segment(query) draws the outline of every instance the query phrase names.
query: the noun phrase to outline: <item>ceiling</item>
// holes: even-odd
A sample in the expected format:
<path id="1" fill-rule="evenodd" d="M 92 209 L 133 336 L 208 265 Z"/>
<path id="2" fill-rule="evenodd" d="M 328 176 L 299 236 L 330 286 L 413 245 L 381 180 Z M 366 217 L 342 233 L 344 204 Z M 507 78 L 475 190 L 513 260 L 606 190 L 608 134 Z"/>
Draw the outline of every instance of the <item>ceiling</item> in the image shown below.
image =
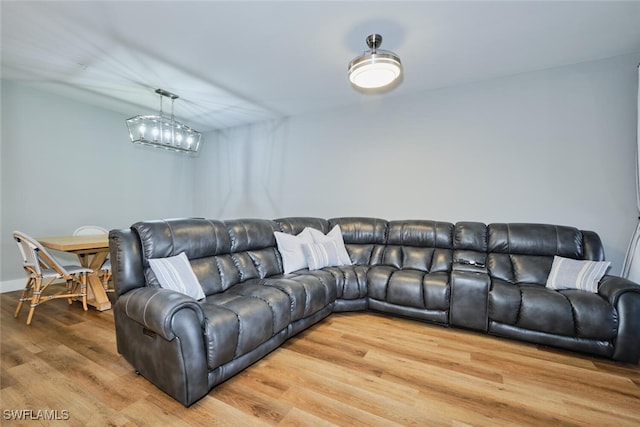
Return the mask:
<path id="1" fill-rule="evenodd" d="M 291 1 L 151 1 L 59 2 L 1 1 L 1 78 L 22 82 L 130 116 L 157 113 L 160 98 L 153 91 L 159 87 L 179 95 L 174 108 L 178 119 L 201 131 L 225 128 L 269 119 L 319 111 L 362 102 L 373 97 L 401 95 L 640 51 L 640 2 L 456 1 L 439 2 Z M 348 62 L 366 50 L 365 37 L 373 32 L 383 35 L 382 49 L 391 50 L 400 55 L 405 71 L 402 82 L 392 90 L 379 94 L 364 94 L 351 88 L 346 72 Z"/>

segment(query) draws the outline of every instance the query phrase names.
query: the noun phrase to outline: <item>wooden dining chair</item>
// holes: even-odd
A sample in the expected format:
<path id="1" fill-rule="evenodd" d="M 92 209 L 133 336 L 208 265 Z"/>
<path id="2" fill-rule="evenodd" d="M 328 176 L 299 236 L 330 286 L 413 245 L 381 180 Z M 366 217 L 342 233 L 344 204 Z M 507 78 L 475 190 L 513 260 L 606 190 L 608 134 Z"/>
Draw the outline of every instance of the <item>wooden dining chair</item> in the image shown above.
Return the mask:
<path id="1" fill-rule="evenodd" d="M 104 288 L 106 292 L 114 292 L 114 288 L 109 288 L 109 281 L 111 278 L 112 273 L 111 268 L 111 261 L 107 258 L 100 268 L 99 276 Z M 73 233 L 74 236 L 83 235 L 97 235 L 108 234 L 108 230 L 100 226 L 90 225 L 82 226 L 76 229 Z"/>
<path id="2" fill-rule="evenodd" d="M 20 297 L 14 316 L 18 317 L 24 302 L 30 302 L 30 309 L 26 323 L 30 325 L 34 314 L 35 308 L 42 303 L 55 299 L 66 298 L 71 305 L 73 298 L 80 298 L 85 312 L 87 308 L 87 274 L 94 270 L 76 265 L 62 265 L 35 239 L 19 231 L 14 231 L 13 236 L 23 260 L 23 267 L 27 275 L 27 283 Z M 66 284 L 66 292 L 62 291 L 52 294 L 44 295 L 45 290 L 57 280 L 64 280 Z"/>

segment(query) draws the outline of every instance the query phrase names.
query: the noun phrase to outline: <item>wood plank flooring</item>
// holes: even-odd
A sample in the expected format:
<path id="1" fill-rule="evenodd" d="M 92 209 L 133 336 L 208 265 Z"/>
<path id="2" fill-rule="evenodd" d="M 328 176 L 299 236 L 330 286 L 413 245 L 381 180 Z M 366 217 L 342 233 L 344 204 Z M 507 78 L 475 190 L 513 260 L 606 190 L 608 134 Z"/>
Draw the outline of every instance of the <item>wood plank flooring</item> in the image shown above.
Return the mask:
<path id="1" fill-rule="evenodd" d="M 79 303 L 68 305 L 63 299 L 38 306 L 31 326 L 25 326 L 25 309 L 18 320 L 13 318 L 18 291 L 0 295 L 0 374 L 0 425 L 132 426 L 137 425 L 232 425 L 388 426 L 393 425 L 494 426 L 499 425 L 640 426 L 640 367 L 482 335 L 373 313 L 335 314 L 285 343 L 280 349 L 216 388 L 190 408 L 185 408 L 136 373 L 116 351 L 112 312 L 83 311 Z M 14 412 L 27 410 L 31 418 L 22 421 L 10 419 Z M 61 421 L 32 420 L 45 415 L 69 418 Z"/>

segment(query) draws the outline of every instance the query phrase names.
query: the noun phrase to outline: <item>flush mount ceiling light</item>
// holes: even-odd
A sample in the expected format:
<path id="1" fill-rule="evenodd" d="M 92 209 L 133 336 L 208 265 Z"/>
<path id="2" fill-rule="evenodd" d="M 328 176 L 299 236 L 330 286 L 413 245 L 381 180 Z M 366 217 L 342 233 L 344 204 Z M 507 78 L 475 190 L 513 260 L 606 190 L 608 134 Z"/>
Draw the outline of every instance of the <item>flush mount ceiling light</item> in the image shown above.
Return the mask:
<path id="1" fill-rule="evenodd" d="M 200 147 L 201 133 L 175 120 L 173 108 L 175 99 L 179 98 L 179 96 L 162 89 L 157 89 L 155 92 L 160 95 L 160 108 L 159 115 L 136 116 L 126 120 L 130 138 L 132 143 L 147 145 L 178 152 L 191 153 L 197 153 Z M 163 114 L 162 105 L 162 101 L 164 97 L 171 98 L 171 116 L 168 117 Z"/>
<path id="2" fill-rule="evenodd" d="M 362 55 L 355 58 L 349 63 L 348 70 L 349 78 L 352 84 L 358 87 L 366 89 L 371 89 L 384 87 L 389 85 L 398 79 L 402 72 L 402 67 L 400 59 L 396 54 L 390 51 L 379 50 L 382 40 L 382 36 L 378 34 L 371 34 L 366 39 L 366 43 L 371 50 L 366 52 Z"/>

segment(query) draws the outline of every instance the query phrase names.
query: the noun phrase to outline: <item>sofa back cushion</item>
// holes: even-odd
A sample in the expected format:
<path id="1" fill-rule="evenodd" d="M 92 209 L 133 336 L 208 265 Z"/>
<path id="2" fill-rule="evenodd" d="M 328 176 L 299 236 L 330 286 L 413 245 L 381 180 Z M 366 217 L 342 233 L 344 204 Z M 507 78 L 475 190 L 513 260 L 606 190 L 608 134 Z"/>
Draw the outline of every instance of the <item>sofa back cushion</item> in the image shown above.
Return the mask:
<path id="1" fill-rule="evenodd" d="M 227 229 L 222 221 L 197 218 L 176 219 L 145 221 L 134 224 L 131 228 L 137 232 L 141 243 L 144 273 L 148 286 L 157 287 L 159 283 L 148 262 L 152 258 L 165 258 L 177 255 L 184 251 L 206 295 L 220 290 L 220 275 L 215 258 L 230 253 L 231 243 Z"/>
<path id="2" fill-rule="evenodd" d="M 221 292 L 238 283 L 255 278 L 262 278 L 282 273 L 282 266 L 280 256 L 275 247 L 275 238 L 273 234 L 278 228 L 275 222 L 267 220 L 242 219 L 227 221 L 210 220 L 200 218 L 163 220 L 139 222 L 132 226 L 140 238 L 142 250 L 144 272 L 148 286 L 159 286 L 158 280 L 149 266 L 148 258 L 166 258 L 184 252 L 189 260 L 190 264 L 206 295 L 210 295 Z"/>
<path id="3" fill-rule="evenodd" d="M 189 259 L 215 255 L 229 253 L 231 246 L 229 235 L 222 221 L 197 218 L 183 219 L 155 220 L 135 223 L 131 228 L 136 231 L 140 239 L 144 258 L 162 258 L 177 255 L 184 251 Z"/>
<path id="4" fill-rule="evenodd" d="M 356 217 L 330 218 L 328 229 L 331 230 L 335 225 L 339 225 L 342 233 L 345 246 L 354 265 L 381 265 L 386 241 L 386 235 L 388 222 L 384 219 Z"/>
<path id="5" fill-rule="evenodd" d="M 544 286 L 550 271 L 554 256 L 577 259 L 584 259 L 584 253 L 583 236 L 581 231 L 572 227 L 541 224 L 510 224 L 498 223 L 488 225 L 488 255 L 487 262 L 490 275 L 494 278 L 514 284 L 524 283 Z"/>
<path id="6" fill-rule="evenodd" d="M 281 232 L 296 235 L 303 231 L 307 226 L 318 230 L 325 234 L 330 230 L 328 221 L 325 219 L 313 217 L 289 217 L 287 218 L 281 218 L 274 220 L 278 226 Z"/>
<path id="7" fill-rule="evenodd" d="M 239 282 L 243 282 L 250 279 L 267 277 L 278 274 L 282 274 L 282 264 L 280 255 L 276 248 L 275 231 L 280 231 L 278 226 L 274 221 L 259 219 L 237 219 L 223 222 L 227 228 L 231 242 L 231 256 L 239 275 L 239 280 L 234 283 L 230 283 L 227 287 Z"/>
<path id="8" fill-rule="evenodd" d="M 389 221 L 387 229 L 387 244 L 383 251 L 381 263 L 385 265 L 389 265 L 399 269 L 413 269 L 428 272 L 440 271 L 445 272 L 451 271 L 453 248 L 453 235 L 454 227 L 452 223 L 423 220 L 407 220 L 405 221 Z"/>

